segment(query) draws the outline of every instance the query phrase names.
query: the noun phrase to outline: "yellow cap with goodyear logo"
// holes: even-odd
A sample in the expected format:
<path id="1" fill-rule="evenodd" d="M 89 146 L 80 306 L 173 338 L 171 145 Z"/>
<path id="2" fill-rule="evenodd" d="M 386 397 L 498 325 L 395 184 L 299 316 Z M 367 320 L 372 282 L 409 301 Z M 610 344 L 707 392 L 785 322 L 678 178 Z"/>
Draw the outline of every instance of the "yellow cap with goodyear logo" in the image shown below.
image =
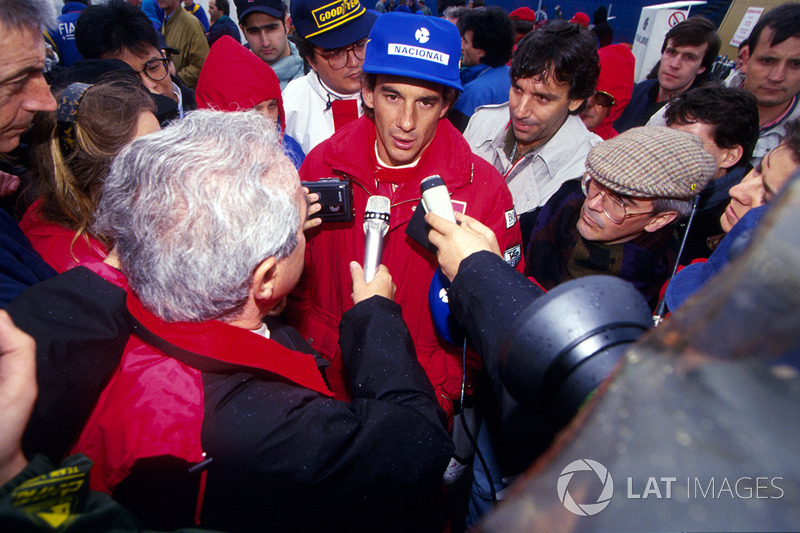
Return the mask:
<path id="1" fill-rule="evenodd" d="M 319 47 L 326 49 L 333 49 L 349 45 L 368 36 L 371 29 L 377 18 L 376 14 L 367 10 L 358 0 L 293 0 L 291 4 L 291 15 L 294 26 L 299 35 Z"/>

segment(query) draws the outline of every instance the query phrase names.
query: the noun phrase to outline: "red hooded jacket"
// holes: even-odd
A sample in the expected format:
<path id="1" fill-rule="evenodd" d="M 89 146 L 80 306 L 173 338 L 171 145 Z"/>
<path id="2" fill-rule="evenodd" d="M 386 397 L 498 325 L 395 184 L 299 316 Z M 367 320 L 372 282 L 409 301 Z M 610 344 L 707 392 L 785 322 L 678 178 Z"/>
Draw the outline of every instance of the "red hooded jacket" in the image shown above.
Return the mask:
<path id="1" fill-rule="evenodd" d="M 634 83 L 634 77 L 635 57 L 629 48 L 623 44 L 615 44 L 603 47 L 598 50 L 601 69 L 597 83 L 596 90 L 606 92 L 613 96 L 616 102 L 611 108 L 607 117 L 592 131 L 605 140 L 615 137 L 618 133 L 613 127 L 613 123 L 622 113 L 630 101 Z"/>
<path id="2" fill-rule="evenodd" d="M 279 115 L 282 134 L 284 130 L 285 121 L 284 110 L 279 81 L 272 68 L 256 55 L 229 36 L 223 36 L 217 40 L 211 48 L 200 74 L 195 94 L 199 109 L 216 109 L 226 111 L 248 110 L 267 100 L 274 99 L 278 101 Z"/>

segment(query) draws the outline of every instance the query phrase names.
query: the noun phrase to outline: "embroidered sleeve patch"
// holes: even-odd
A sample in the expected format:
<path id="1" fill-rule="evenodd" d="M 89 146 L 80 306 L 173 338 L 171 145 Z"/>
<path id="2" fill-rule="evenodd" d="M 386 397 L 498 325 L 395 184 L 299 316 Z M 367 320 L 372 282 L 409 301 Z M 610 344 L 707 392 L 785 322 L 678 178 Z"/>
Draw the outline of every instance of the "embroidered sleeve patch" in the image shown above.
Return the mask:
<path id="1" fill-rule="evenodd" d="M 506 228 L 509 229 L 514 226 L 514 225 L 517 221 L 517 217 L 514 209 L 505 212 Z"/>
<path id="2" fill-rule="evenodd" d="M 510 248 L 505 250 L 503 255 L 504 259 L 510 266 L 515 267 L 518 265 L 521 259 L 521 245 L 518 244 Z"/>

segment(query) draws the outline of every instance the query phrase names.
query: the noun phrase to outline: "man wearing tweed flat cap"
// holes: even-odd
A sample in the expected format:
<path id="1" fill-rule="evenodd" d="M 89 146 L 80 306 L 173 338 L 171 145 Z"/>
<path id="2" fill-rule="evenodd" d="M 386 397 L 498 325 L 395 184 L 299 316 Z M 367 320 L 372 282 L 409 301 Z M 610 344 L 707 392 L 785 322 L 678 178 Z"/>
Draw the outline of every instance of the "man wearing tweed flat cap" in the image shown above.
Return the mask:
<path id="1" fill-rule="evenodd" d="M 526 251 L 527 273 L 547 289 L 574 278 L 596 274 L 615 275 L 633 283 L 653 305 L 676 260 L 677 242 L 674 223 L 690 213 L 693 199 L 705 186 L 715 172 L 714 158 L 703 150 L 703 142 L 695 135 L 661 127 L 633 128 L 592 148 L 586 160 L 586 172 L 580 182 L 566 182 L 537 213 L 531 237 Z"/>

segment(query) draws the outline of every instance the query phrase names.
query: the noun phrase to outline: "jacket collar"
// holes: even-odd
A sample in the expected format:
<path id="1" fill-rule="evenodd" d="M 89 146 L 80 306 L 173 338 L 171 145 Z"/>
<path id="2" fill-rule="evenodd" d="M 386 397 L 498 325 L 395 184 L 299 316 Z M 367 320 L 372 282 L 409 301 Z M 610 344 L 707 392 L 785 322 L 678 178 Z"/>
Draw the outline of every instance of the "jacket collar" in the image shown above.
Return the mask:
<path id="1" fill-rule="evenodd" d="M 413 183 L 407 181 L 406 185 L 414 189 L 414 193 L 407 195 L 419 197 L 419 182 L 426 177 L 439 174 L 451 192 L 469 183 L 472 178 L 472 152 L 465 139 L 446 118 L 439 120 L 435 136 L 420 158 L 415 168 L 418 179 Z M 375 122 L 366 116 L 362 116 L 334 135 L 325 142 L 323 162 L 334 170 L 360 182 L 372 194 L 377 194 L 375 179 L 374 145 L 376 141 Z"/>
<path id="2" fill-rule="evenodd" d="M 520 160 L 538 157 L 543 161 L 550 175 L 554 175 L 558 170 L 565 166 L 574 153 L 576 146 L 580 145 L 586 137 L 592 135 L 585 126 L 578 115 L 568 115 L 566 120 L 555 134 L 545 143 L 537 149 L 530 150 Z M 500 135 L 493 140 L 491 144 L 498 155 L 502 154 L 507 161 L 504 150 L 506 143 L 506 136 L 511 126 L 508 121 L 506 126 Z"/>
<path id="3" fill-rule="evenodd" d="M 316 71 L 315 72 L 312 68 L 306 76 L 310 87 L 318 96 L 324 100 L 332 99 L 356 99 L 360 97 L 361 93 L 360 91 L 350 94 L 342 94 L 334 91 L 325 85 L 324 85 Z"/>
<path id="4" fill-rule="evenodd" d="M 299 385 L 329 397 L 334 396 L 325 383 L 313 356 L 291 350 L 270 339 L 261 336 L 255 333 L 215 320 L 198 323 L 179 322 L 169 323 L 164 321 L 145 309 L 141 302 L 131 290 L 127 295 L 127 307 L 132 316 L 149 331 L 169 343 L 181 349 L 206 358 L 236 366 L 264 370 L 281 376 Z"/>

